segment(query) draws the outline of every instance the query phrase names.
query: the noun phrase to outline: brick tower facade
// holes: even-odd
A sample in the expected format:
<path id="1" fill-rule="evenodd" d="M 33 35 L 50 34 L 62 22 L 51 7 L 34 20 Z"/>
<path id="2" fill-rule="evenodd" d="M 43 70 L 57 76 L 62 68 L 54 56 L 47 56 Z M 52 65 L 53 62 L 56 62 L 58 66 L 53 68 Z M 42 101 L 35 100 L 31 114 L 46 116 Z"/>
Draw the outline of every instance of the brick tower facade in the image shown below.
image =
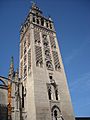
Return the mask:
<path id="1" fill-rule="evenodd" d="M 20 60 L 19 77 L 21 78 L 22 86 L 21 91 L 22 97 L 21 95 L 22 101 L 22 116 L 24 120 L 74 120 L 74 116 L 69 92 L 66 78 L 64 69 L 60 52 L 57 40 L 56 33 L 52 19 L 50 17 L 48 18 L 45 17 L 40 9 L 33 3 L 28 15 L 24 23 L 21 27 L 20 34 Z"/>

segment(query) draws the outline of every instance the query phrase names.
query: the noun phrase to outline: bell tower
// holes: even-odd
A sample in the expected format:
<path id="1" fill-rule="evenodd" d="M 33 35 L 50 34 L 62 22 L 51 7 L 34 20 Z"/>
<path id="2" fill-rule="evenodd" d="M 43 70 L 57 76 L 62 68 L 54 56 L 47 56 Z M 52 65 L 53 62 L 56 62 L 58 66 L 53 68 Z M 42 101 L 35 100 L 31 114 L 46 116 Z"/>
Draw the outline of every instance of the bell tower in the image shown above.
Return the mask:
<path id="1" fill-rule="evenodd" d="M 23 84 L 22 87 L 22 93 L 21 91 L 22 97 L 22 115 L 24 120 L 74 120 L 74 116 L 69 92 L 66 78 L 64 69 L 60 52 L 57 40 L 55 28 L 54 30 L 54 24 L 51 18 L 46 18 L 43 14 L 41 10 L 37 6 L 35 3 L 33 3 L 30 11 L 24 22 L 21 27 L 20 34 L 20 66 L 19 71 L 20 75 L 19 75 Z"/>

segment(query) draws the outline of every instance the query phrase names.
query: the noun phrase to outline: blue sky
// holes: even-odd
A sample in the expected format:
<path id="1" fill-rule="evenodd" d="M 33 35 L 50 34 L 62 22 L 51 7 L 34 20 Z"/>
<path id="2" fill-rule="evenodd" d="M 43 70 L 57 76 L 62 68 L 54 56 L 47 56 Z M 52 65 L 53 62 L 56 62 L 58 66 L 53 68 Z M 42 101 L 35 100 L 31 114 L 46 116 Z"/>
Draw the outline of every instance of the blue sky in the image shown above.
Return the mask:
<path id="1" fill-rule="evenodd" d="M 57 36 L 61 51 L 63 61 L 66 73 L 70 91 L 72 102 L 74 108 L 75 116 L 90 116 L 90 0 L 38 0 L 36 1 L 38 5 L 43 12 L 45 16 L 51 16 L 55 24 L 56 32 L 57 32 Z M 11 56 L 14 56 L 15 69 L 18 67 L 19 63 L 19 44 L 20 36 L 19 32 L 21 23 L 22 23 L 27 15 L 30 8 L 31 4 L 30 0 L 0 0 L 0 75 L 5 76 L 7 77 L 9 68 L 10 60 Z"/>

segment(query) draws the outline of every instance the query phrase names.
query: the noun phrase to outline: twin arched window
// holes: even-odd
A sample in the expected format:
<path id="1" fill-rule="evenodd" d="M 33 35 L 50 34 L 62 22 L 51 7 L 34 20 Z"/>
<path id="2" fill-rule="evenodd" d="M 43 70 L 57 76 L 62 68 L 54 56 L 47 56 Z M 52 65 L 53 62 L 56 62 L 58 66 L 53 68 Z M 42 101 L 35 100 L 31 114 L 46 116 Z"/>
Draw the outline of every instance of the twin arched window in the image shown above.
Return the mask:
<path id="1" fill-rule="evenodd" d="M 49 100 L 59 100 L 58 89 L 56 84 L 55 83 L 52 83 L 48 84 L 48 94 Z"/>

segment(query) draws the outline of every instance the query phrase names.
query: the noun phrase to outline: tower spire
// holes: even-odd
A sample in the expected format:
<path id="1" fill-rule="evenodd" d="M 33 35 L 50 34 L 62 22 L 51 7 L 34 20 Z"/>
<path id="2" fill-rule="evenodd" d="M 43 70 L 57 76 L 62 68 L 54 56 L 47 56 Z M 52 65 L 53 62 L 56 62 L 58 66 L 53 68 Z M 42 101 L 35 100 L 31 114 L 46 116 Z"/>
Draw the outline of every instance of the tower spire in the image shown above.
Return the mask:
<path id="1" fill-rule="evenodd" d="M 9 72 L 8 77 L 8 78 L 12 78 L 14 74 L 14 59 L 12 55 L 11 59 Z"/>

